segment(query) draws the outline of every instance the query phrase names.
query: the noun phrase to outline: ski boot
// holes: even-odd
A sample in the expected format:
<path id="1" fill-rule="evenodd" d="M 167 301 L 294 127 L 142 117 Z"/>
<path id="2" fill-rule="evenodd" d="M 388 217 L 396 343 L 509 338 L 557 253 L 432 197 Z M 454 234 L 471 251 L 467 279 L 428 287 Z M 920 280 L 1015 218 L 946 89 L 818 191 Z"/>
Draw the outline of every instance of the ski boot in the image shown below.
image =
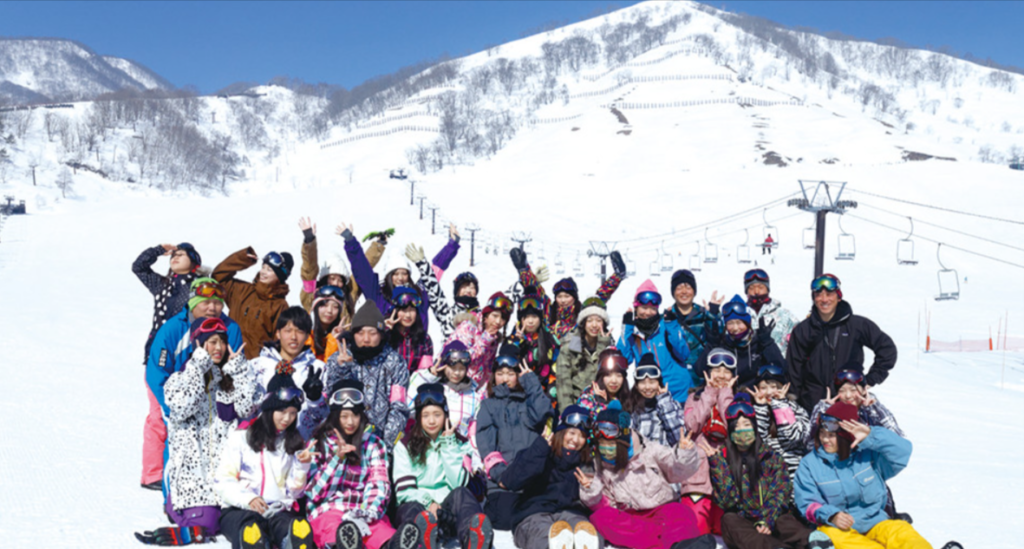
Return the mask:
<path id="1" fill-rule="evenodd" d="M 470 521 L 470 529 L 462 545 L 463 549 L 491 549 L 493 538 L 493 530 L 489 518 L 485 515 L 481 513 L 472 517 Z"/>
<path id="2" fill-rule="evenodd" d="M 282 545 L 282 549 L 316 549 L 313 539 L 312 530 L 308 521 L 303 518 L 298 518 L 293 520 L 288 536 Z M 361 544 L 361 536 L 359 539 Z"/>
<path id="3" fill-rule="evenodd" d="M 613 268 L 614 274 L 621 279 L 625 279 L 627 275 L 626 267 L 621 255 L 618 251 L 613 251 L 608 255 Z"/>
<path id="4" fill-rule="evenodd" d="M 346 520 L 339 525 L 336 532 L 336 539 L 334 549 L 364 549 L 362 535 L 358 526 L 351 521 Z"/>

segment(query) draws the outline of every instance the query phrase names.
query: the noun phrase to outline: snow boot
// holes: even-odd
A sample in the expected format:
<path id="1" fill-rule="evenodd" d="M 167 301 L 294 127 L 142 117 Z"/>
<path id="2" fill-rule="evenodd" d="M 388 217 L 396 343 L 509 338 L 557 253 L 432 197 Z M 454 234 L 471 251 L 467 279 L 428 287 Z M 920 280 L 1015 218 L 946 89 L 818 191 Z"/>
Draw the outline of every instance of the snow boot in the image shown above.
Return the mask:
<path id="1" fill-rule="evenodd" d="M 202 543 L 207 540 L 204 527 L 198 526 L 181 528 L 177 527 L 165 527 L 159 528 L 153 531 L 146 531 L 142 533 L 135 532 L 135 537 L 144 544 L 166 546 L 174 546 L 187 545 L 193 543 Z"/>
<path id="2" fill-rule="evenodd" d="M 308 521 L 303 518 L 293 519 L 289 534 L 282 545 L 281 549 L 316 549 L 313 539 L 312 530 Z"/>
<path id="3" fill-rule="evenodd" d="M 674 543 L 671 547 L 671 549 L 716 549 L 717 545 L 714 535 L 709 534 L 704 534 L 692 539 L 684 540 Z"/>
<path id="4" fill-rule="evenodd" d="M 573 549 L 574 541 L 574 535 L 572 527 L 565 521 L 558 521 L 553 524 L 549 530 L 548 543 L 548 549 Z"/>
<path id="5" fill-rule="evenodd" d="M 439 525 L 434 516 L 427 511 L 424 511 L 415 517 L 414 523 L 420 534 L 422 546 L 426 549 L 442 549 L 439 539 Z"/>
<path id="6" fill-rule="evenodd" d="M 901 512 L 897 512 L 893 518 L 896 520 L 901 520 L 906 522 L 909 524 L 913 524 L 913 520 L 910 514 Z"/>
<path id="7" fill-rule="evenodd" d="M 621 279 L 625 279 L 627 275 L 626 267 L 621 255 L 618 251 L 612 251 L 609 256 L 615 276 L 616 275 Z"/>
<path id="8" fill-rule="evenodd" d="M 336 539 L 334 549 L 364 549 L 362 535 L 358 526 L 354 523 L 350 521 L 343 521 L 336 530 Z"/>
<path id="9" fill-rule="evenodd" d="M 816 530 L 809 535 L 807 549 L 834 549 L 834 545 L 831 539 L 823 532 Z"/>
<path id="10" fill-rule="evenodd" d="M 396 532 L 388 542 L 387 549 L 421 549 L 421 534 L 419 528 L 414 524 L 407 523 L 399 527 Z"/>
<path id="11" fill-rule="evenodd" d="M 265 533 L 257 522 L 253 521 L 249 521 L 241 527 L 238 534 L 239 546 L 243 549 L 271 549 L 269 544 Z"/>
<path id="12" fill-rule="evenodd" d="M 160 481 L 156 481 L 149 483 L 144 483 L 140 485 L 144 489 L 156 491 L 162 491 L 162 480 Z"/>
<path id="13" fill-rule="evenodd" d="M 490 520 L 485 514 L 480 513 L 473 516 L 470 520 L 470 528 L 467 536 L 463 543 L 463 549 L 491 549 L 493 538 L 493 531 Z"/>
<path id="14" fill-rule="evenodd" d="M 581 521 L 575 526 L 574 533 L 574 541 L 575 549 L 598 549 L 599 543 L 599 538 L 595 528 L 589 521 Z"/>

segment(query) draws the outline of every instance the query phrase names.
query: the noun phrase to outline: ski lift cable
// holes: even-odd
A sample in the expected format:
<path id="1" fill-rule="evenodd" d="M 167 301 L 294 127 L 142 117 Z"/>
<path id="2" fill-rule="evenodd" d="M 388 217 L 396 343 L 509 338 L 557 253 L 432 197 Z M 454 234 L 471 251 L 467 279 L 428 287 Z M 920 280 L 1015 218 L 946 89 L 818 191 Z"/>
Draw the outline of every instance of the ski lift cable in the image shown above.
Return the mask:
<path id="1" fill-rule="evenodd" d="M 917 206 L 964 215 L 985 219 L 1021 225 L 1024 225 L 1024 221 L 1008 219 L 970 212 L 915 202 L 903 199 L 895 198 L 869 192 L 853 188 L 850 188 L 849 191 L 893 201 L 900 202 Z"/>
<path id="2" fill-rule="evenodd" d="M 752 229 L 763 227 L 763 223 L 758 223 L 747 227 L 743 227 L 730 231 L 716 234 L 716 238 L 726 237 L 735 234 L 739 234 Z M 655 251 L 661 249 L 661 243 L 644 244 L 630 248 L 630 250 L 644 252 Z M 790 219 L 805 214 L 801 211 L 797 211 L 785 216 L 781 217 L 775 220 L 776 223 Z M 683 236 L 679 232 L 676 236 Z"/>
<path id="3" fill-rule="evenodd" d="M 660 237 L 667 242 L 674 243 L 678 246 L 685 246 L 693 236 L 701 233 L 707 228 L 716 228 L 730 225 L 745 218 L 756 216 L 761 217 L 763 210 L 756 210 L 732 215 L 709 224 L 697 226 L 682 230 L 678 230 L 673 234 L 666 234 Z M 763 222 L 723 233 L 716 233 L 716 238 L 742 232 L 744 228 L 749 229 L 759 228 L 764 226 Z M 657 248 L 661 245 L 660 241 L 642 243 L 636 248 L 647 250 Z M 788 219 L 803 212 L 782 217 L 776 221 Z M 638 239 L 627 241 L 621 240 L 617 242 L 633 242 Z M 656 237 L 643 237 L 652 239 Z"/>
<path id="4" fill-rule="evenodd" d="M 1019 264 L 964 248 L 956 246 L 917 234 L 914 236 L 922 240 L 944 245 L 949 248 L 980 257 L 1019 268 L 1024 269 L 1024 264 Z M 901 234 L 906 234 L 905 230 L 888 225 L 847 212 L 845 215 L 849 215 L 854 218 L 895 231 Z"/>
<path id="5" fill-rule="evenodd" d="M 934 227 L 980 240 L 993 244 L 1024 252 L 1024 248 L 1004 243 L 955 229 L 949 228 L 948 226 L 931 223 L 917 218 L 912 218 L 917 223 Z M 868 204 L 862 202 L 858 205 L 865 206 L 892 215 L 903 218 L 909 217 L 908 216 L 894 212 Z"/>

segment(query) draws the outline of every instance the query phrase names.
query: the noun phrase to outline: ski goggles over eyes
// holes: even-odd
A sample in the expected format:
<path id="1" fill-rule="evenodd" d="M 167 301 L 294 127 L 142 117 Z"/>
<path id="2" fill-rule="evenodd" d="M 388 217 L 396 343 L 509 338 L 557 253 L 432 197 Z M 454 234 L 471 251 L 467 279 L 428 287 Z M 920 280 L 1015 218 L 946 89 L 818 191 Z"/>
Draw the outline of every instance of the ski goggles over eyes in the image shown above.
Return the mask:
<path id="1" fill-rule="evenodd" d="M 489 300 L 487 304 L 487 308 L 498 310 L 507 314 L 511 312 L 512 308 L 512 304 L 511 300 L 503 296 L 499 296 Z"/>
<path id="2" fill-rule="evenodd" d="M 397 308 L 414 307 L 418 308 L 422 303 L 422 301 L 418 294 L 413 291 L 408 292 L 403 292 L 392 298 L 393 305 Z"/>
<path id="3" fill-rule="evenodd" d="M 662 299 L 659 293 L 651 291 L 645 291 L 637 295 L 635 299 L 635 303 L 641 305 L 660 306 Z"/>
<path id="4" fill-rule="evenodd" d="M 324 298 L 333 297 L 343 302 L 347 297 L 345 290 L 337 286 L 331 285 L 326 285 L 316 289 L 316 296 Z"/>
<path id="5" fill-rule="evenodd" d="M 199 327 L 192 332 L 192 339 L 196 339 L 199 335 L 209 333 L 217 333 L 226 334 L 227 332 L 226 324 L 219 318 L 208 318 L 201 323 Z"/>
<path id="6" fill-rule="evenodd" d="M 638 382 L 645 379 L 659 379 L 662 377 L 662 373 L 660 369 L 657 365 L 645 365 L 643 366 L 638 366 L 635 371 L 635 380 Z"/>
<path id="7" fill-rule="evenodd" d="M 840 283 L 838 279 L 831 275 L 824 275 L 814 279 L 811 283 L 811 288 L 812 292 L 818 292 L 823 290 L 831 292 L 835 292 L 839 290 L 840 286 Z"/>
<path id="8" fill-rule="evenodd" d="M 820 427 L 826 431 L 832 433 L 834 433 L 840 430 L 840 420 L 831 416 L 822 415 L 820 419 Z"/>
<path id="9" fill-rule="evenodd" d="M 495 360 L 495 370 L 502 368 L 507 368 L 517 370 L 518 368 L 519 361 L 517 357 L 505 355 L 498 355 Z"/>
<path id="10" fill-rule="evenodd" d="M 709 368 L 725 367 L 731 370 L 736 368 L 737 362 L 737 357 L 731 352 L 719 349 L 718 351 L 713 350 L 709 355 L 707 360 Z"/>
<path id="11" fill-rule="evenodd" d="M 195 287 L 192 294 L 196 297 L 207 298 L 211 298 L 215 297 L 223 300 L 225 295 L 223 287 L 219 284 L 211 282 L 203 282 Z"/>
<path id="12" fill-rule="evenodd" d="M 770 364 L 761 367 L 758 371 L 758 380 L 773 379 L 785 379 L 785 371 L 779 366 Z"/>
<path id="13" fill-rule="evenodd" d="M 609 439 L 615 439 L 620 436 L 628 436 L 630 432 L 629 427 L 621 427 L 616 423 L 605 421 L 600 421 L 595 426 L 595 432 L 600 438 Z"/>
<path id="14" fill-rule="evenodd" d="M 732 420 L 738 417 L 746 417 L 753 420 L 756 416 L 753 407 L 748 403 L 744 401 L 734 401 L 726 410 L 725 416 L 726 420 Z"/>
<path id="15" fill-rule="evenodd" d="M 349 387 L 334 392 L 331 396 L 329 402 L 329 406 L 355 407 L 364 406 L 365 402 L 363 393 L 357 389 Z"/>
<path id="16" fill-rule="evenodd" d="M 561 418 L 561 424 L 582 430 L 586 429 L 589 425 L 589 418 L 588 414 L 580 413 L 572 413 Z"/>
<path id="17" fill-rule="evenodd" d="M 443 362 L 448 365 L 458 365 L 469 366 L 471 362 L 471 356 L 469 352 L 461 350 L 455 350 L 447 353 L 444 357 Z"/>
<path id="18" fill-rule="evenodd" d="M 770 280 L 768 275 L 763 269 L 753 269 L 746 272 L 744 276 L 744 284 L 761 283 L 767 284 Z"/>
<path id="19" fill-rule="evenodd" d="M 856 385 L 860 385 L 864 383 L 864 377 L 861 372 L 854 370 L 841 370 L 836 375 L 834 381 L 835 385 L 840 386 L 847 382 L 852 383 Z"/>

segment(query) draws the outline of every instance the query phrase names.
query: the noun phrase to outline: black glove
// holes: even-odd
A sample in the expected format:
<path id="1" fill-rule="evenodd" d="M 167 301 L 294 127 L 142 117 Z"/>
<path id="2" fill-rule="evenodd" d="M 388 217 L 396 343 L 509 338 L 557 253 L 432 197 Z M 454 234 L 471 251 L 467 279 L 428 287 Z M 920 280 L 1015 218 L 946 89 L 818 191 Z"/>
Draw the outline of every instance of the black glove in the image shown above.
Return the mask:
<path id="1" fill-rule="evenodd" d="M 628 311 L 624 313 L 623 318 L 623 325 L 634 325 L 634 316 L 632 312 Z"/>
<path id="2" fill-rule="evenodd" d="M 510 254 L 511 259 L 513 264 L 518 271 L 522 271 L 528 268 L 528 265 L 525 252 L 517 247 L 511 249 Z"/>
<path id="3" fill-rule="evenodd" d="M 208 540 L 204 528 L 199 526 L 182 528 L 174 527 L 165 527 L 159 528 L 153 531 L 146 531 L 142 533 L 135 532 L 136 538 L 142 543 L 147 544 L 165 546 L 170 546 L 187 545 L 193 543 L 202 543 Z"/>
<path id="4" fill-rule="evenodd" d="M 318 370 L 315 368 L 310 368 L 307 378 L 302 387 L 307 399 L 312 402 L 320 400 L 323 394 L 324 385 L 321 379 L 322 370 Z"/>
<path id="5" fill-rule="evenodd" d="M 720 304 L 712 303 L 711 302 L 708 306 L 708 311 L 713 315 L 719 315 L 720 313 Z"/>
<path id="6" fill-rule="evenodd" d="M 315 236 L 311 228 L 302 230 L 304 239 L 304 243 L 308 244 L 314 240 Z"/>
<path id="7" fill-rule="evenodd" d="M 618 251 L 613 251 L 609 256 L 614 272 L 620 279 L 624 279 L 627 275 L 626 271 L 626 267 L 621 255 Z"/>
<path id="8" fill-rule="evenodd" d="M 757 336 L 762 343 L 766 343 L 772 340 L 771 334 L 775 326 L 775 321 L 773 320 L 766 324 L 764 317 L 760 317 Z"/>

